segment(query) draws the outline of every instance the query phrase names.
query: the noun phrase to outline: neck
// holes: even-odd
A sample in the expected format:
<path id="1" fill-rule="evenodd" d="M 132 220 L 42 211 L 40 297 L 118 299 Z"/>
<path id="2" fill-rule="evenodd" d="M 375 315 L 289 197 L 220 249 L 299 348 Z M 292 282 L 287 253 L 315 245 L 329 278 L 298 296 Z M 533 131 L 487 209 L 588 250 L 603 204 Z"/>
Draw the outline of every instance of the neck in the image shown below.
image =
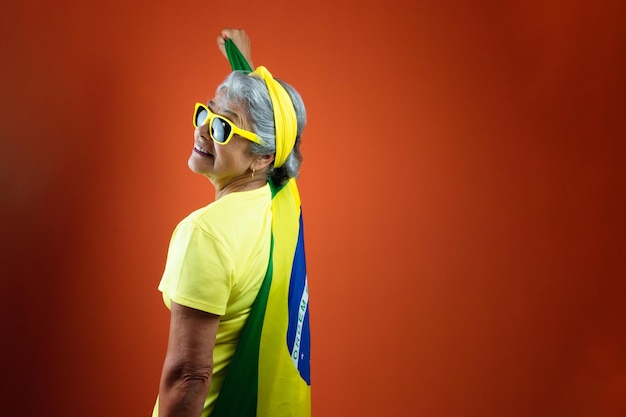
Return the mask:
<path id="1" fill-rule="evenodd" d="M 258 175 L 253 178 L 249 177 L 243 178 L 237 178 L 223 186 L 214 183 L 215 191 L 215 199 L 217 200 L 222 197 L 228 194 L 235 192 L 248 191 L 260 188 L 267 184 L 267 180 L 265 175 Z"/>

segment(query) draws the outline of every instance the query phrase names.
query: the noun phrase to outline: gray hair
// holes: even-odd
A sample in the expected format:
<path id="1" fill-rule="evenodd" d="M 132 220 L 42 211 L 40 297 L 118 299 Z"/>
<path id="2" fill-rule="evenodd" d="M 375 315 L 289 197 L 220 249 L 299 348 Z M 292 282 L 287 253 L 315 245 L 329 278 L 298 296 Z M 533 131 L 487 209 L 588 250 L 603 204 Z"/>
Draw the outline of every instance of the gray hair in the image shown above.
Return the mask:
<path id="1" fill-rule="evenodd" d="M 263 80 L 253 76 L 249 76 L 244 72 L 234 71 L 218 86 L 217 91 L 223 93 L 226 100 L 230 103 L 242 104 L 247 111 L 255 133 L 263 140 L 263 144 L 252 143 L 251 150 L 253 154 L 261 156 L 276 153 L 276 144 L 274 114 L 272 105 L 268 90 Z M 283 166 L 275 168 L 272 162 L 269 178 L 275 183 L 279 185 L 285 182 L 290 178 L 298 178 L 302 157 L 300 150 L 301 136 L 306 123 L 306 111 L 300 94 L 292 87 L 281 79 L 276 79 L 288 93 L 294 106 L 297 120 L 297 134 L 294 147 Z"/>

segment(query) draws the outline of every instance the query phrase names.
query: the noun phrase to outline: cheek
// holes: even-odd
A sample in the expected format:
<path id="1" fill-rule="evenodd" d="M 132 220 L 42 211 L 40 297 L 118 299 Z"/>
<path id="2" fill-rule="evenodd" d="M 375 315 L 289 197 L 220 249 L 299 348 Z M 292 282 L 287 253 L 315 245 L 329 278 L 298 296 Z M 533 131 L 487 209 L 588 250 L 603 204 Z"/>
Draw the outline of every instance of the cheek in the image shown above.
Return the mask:
<path id="1" fill-rule="evenodd" d="M 233 138 L 229 144 L 230 146 L 229 152 L 241 159 L 250 158 L 252 155 L 250 144 L 250 142 L 244 139 L 237 138 Z"/>
<path id="2" fill-rule="evenodd" d="M 229 167 L 234 168 L 238 165 L 242 155 L 237 150 L 222 146 L 216 145 L 215 150 L 217 158 L 216 157 L 216 162 L 221 165 L 225 167 Z"/>
<path id="3" fill-rule="evenodd" d="M 250 144 L 248 140 L 237 138 L 233 138 L 227 145 L 223 146 L 216 144 L 214 148 L 218 158 L 224 164 L 233 165 L 232 168 L 245 165 L 249 165 L 254 157 L 252 153 L 251 154 Z"/>

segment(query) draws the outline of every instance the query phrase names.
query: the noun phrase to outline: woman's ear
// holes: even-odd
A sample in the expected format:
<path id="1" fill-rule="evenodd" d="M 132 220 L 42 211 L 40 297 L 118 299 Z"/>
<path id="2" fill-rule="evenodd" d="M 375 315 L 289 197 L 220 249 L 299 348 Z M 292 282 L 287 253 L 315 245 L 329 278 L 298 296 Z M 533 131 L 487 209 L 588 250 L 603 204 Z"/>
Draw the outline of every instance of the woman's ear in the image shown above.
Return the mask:
<path id="1" fill-rule="evenodd" d="M 270 165 L 274 160 L 275 156 L 274 154 L 270 154 L 268 155 L 261 155 L 256 157 L 256 158 L 251 165 L 250 168 L 256 171 L 260 171 L 264 169 Z"/>

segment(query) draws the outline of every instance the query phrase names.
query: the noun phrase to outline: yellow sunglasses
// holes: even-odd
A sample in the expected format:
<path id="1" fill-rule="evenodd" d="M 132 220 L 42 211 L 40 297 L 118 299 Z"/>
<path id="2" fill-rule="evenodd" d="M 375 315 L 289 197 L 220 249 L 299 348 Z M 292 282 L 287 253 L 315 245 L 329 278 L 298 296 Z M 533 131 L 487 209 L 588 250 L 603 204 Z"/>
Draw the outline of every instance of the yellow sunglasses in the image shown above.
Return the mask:
<path id="1" fill-rule="evenodd" d="M 225 117 L 215 114 L 205 105 L 201 103 L 196 103 L 193 120 L 193 125 L 197 128 L 209 123 L 209 133 L 211 138 L 217 143 L 225 146 L 235 134 L 258 144 L 262 144 L 262 142 L 255 133 L 241 129 Z"/>

